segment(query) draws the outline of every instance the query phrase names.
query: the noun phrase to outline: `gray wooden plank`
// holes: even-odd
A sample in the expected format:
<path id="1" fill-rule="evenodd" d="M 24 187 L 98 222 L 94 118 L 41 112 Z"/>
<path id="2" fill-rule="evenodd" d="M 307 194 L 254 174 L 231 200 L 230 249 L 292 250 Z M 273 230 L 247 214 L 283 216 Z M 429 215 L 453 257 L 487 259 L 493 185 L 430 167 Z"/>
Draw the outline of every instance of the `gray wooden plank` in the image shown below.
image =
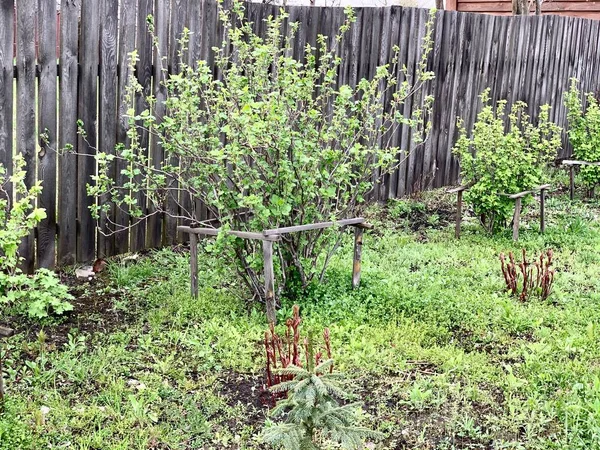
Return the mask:
<path id="1" fill-rule="evenodd" d="M 130 53 L 135 50 L 135 46 L 137 22 L 137 0 L 121 0 L 119 14 L 118 68 L 117 104 L 118 110 L 117 137 L 117 144 L 127 147 L 130 143 L 127 133 L 129 126 L 126 114 L 128 110 L 134 106 L 127 101 L 126 94 L 126 87 L 129 82 L 129 77 L 133 76 L 130 70 Z M 130 223 L 129 211 L 126 206 L 122 205 L 115 209 L 115 231 L 115 253 L 120 254 L 130 251 L 130 232 L 128 228 Z M 126 162 L 122 160 L 117 160 L 116 169 L 117 185 L 124 185 L 128 180 L 122 172 L 126 167 Z"/>
<path id="2" fill-rule="evenodd" d="M 463 114 L 458 109 L 458 104 L 457 100 L 460 88 L 464 60 L 463 53 L 465 49 L 465 39 L 466 15 L 462 14 L 457 16 L 455 41 L 453 47 L 453 75 L 451 85 L 449 86 L 448 105 L 448 117 L 447 140 L 445 144 L 445 155 L 447 161 L 445 168 L 444 180 L 445 184 L 452 184 L 457 178 L 459 167 L 458 161 L 451 152 L 452 146 L 458 131 L 457 126 L 457 117 Z"/>
<path id="3" fill-rule="evenodd" d="M 413 8 L 401 8 L 401 14 L 399 40 L 398 44 L 400 48 L 398 56 L 398 90 L 404 81 L 410 82 L 410 78 L 412 73 L 409 67 L 409 61 L 414 60 L 414 49 L 411 45 L 411 36 L 414 29 L 415 14 Z M 403 125 L 398 128 L 399 138 L 399 159 L 396 197 L 403 197 L 406 193 L 406 181 L 407 161 L 409 149 L 409 126 Z M 402 114 L 407 118 L 411 111 L 411 105 L 410 98 L 407 98 L 402 108 Z"/>
<path id="4" fill-rule="evenodd" d="M 4 167 L 8 176 L 12 175 L 13 135 L 13 99 L 14 50 L 13 46 L 14 40 L 14 6 L 12 1 L 4 1 L 0 3 L 0 162 Z M 12 187 L 7 185 L 7 195 L 12 198 Z"/>
<path id="5" fill-rule="evenodd" d="M 102 0 L 101 4 L 100 57 L 98 127 L 98 139 L 99 151 L 114 155 L 117 136 L 117 100 L 118 26 L 118 4 L 111 0 Z M 114 205 L 107 214 L 102 215 L 97 236 L 97 253 L 99 257 L 108 257 L 115 254 L 115 236 L 104 236 L 111 228 L 110 223 L 115 221 L 115 210 Z M 109 173 L 112 178 L 116 177 L 116 163 L 112 162 L 109 167 Z M 103 203 L 110 201 L 107 197 L 99 200 Z"/>
<path id="6" fill-rule="evenodd" d="M 165 84 L 168 67 L 166 61 L 168 51 L 169 21 L 169 3 L 159 0 L 155 0 L 154 11 L 154 15 L 155 35 L 157 39 L 157 44 L 154 50 L 153 65 L 153 94 L 156 101 L 154 109 L 154 116 L 160 118 L 164 116 L 166 111 L 165 103 L 167 95 Z M 162 243 L 164 221 L 162 215 L 152 214 L 148 221 L 148 244 L 154 248 L 160 246 Z M 155 169 L 160 169 L 163 164 L 164 156 L 164 152 L 159 138 L 155 136 L 151 141 L 150 154 L 150 162 Z M 157 209 L 155 205 L 149 204 L 149 213 L 155 213 Z M 161 210 L 164 205 L 160 205 Z"/>
<path id="7" fill-rule="evenodd" d="M 86 134 L 85 138 L 80 136 L 78 140 L 78 158 L 77 162 L 78 176 L 77 182 L 78 208 L 78 237 L 77 258 L 78 262 L 87 262 L 94 259 L 96 246 L 95 231 L 96 224 L 89 212 L 94 200 L 87 194 L 87 185 L 93 183 L 91 178 L 95 173 L 96 165 L 93 156 L 97 147 L 97 137 L 96 116 L 98 85 L 97 80 L 99 57 L 99 40 L 100 18 L 99 2 L 82 2 L 81 20 L 80 53 L 79 57 L 80 65 L 80 74 L 78 92 L 78 117 L 82 121 Z"/>
<path id="8" fill-rule="evenodd" d="M 147 27 L 147 16 L 153 14 L 153 0 L 138 0 L 136 48 L 138 53 L 138 60 L 136 66 L 136 76 L 142 88 L 140 92 L 136 95 L 135 104 L 135 111 L 138 113 L 148 108 L 148 104 L 146 99 L 151 93 L 152 71 L 152 39 Z M 138 251 L 146 248 L 147 226 L 147 220 L 141 220 L 135 219 L 130 231 L 130 247 L 131 251 Z M 139 131 L 140 152 L 143 152 L 143 156 L 147 158 L 148 156 L 150 141 L 150 137 L 148 132 L 143 129 Z M 141 191 L 134 194 L 138 205 L 142 210 L 142 214 L 146 215 L 148 211 L 147 198 L 144 192 Z M 142 178 L 138 178 L 138 182 Z"/>
<path id="9" fill-rule="evenodd" d="M 179 65 L 181 61 L 181 48 L 180 41 L 183 30 L 186 26 L 188 5 L 186 0 L 172 0 L 171 5 L 168 60 L 169 72 L 173 74 L 179 73 Z M 177 227 L 179 222 L 176 217 L 180 214 L 180 200 L 177 190 L 171 190 L 167 200 L 167 213 L 165 219 L 165 225 L 164 241 L 165 245 L 175 244 L 178 239 Z M 173 155 L 170 162 L 176 168 L 179 164 L 179 159 Z M 177 188 L 177 183 L 172 182 L 172 188 Z M 185 234 L 179 236 L 183 240 L 184 236 L 187 238 Z"/>
<path id="10" fill-rule="evenodd" d="M 38 8 L 37 0 L 23 0 L 18 3 L 16 11 L 17 20 L 16 39 L 17 46 L 16 57 L 17 81 L 17 152 L 23 155 L 26 165 L 25 183 L 28 188 L 36 183 L 36 136 L 34 131 L 36 127 L 36 60 L 35 47 L 36 19 Z M 28 273 L 34 272 L 35 258 L 34 234 L 32 229 L 31 234 L 23 239 L 19 249 L 20 256 L 24 258 L 21 268 Z"/>
<path id="11" fill-rule="evenodd" d="M 38 129 L 40 134 L 38 157 L 38 179 L 42 181 L 43 191 L 39 198 L 39 206 L 45 209 L 47 217 L 38 225 L 37 258 L 37 267 L 53 268 L 56 260 L 56 182 L 57 178 L 56 165 L 57 131 L 57 66 L 56 62 L 57 12 L 55 0 L 39 0 L 38 28 L 39 32 L 39 61 L 40 73 L 39 80 Z"/>
<path id="12" fill-rule="evenodd" d="M 81 6 L 80 0 L 62 0 L 61 5 L 59 95 L 59 148 L 64 149 L 68 146 L 72 146 L 75 151 L 78 145 L 77 132 L 78 77 L 79 21 Z M 58 213 L 58 265 L 70 265 L 76 262 L 77 225 L 77 156 L 71 152 L 66 152 L 59 158 L 58 165 L 59 172 Z"/>

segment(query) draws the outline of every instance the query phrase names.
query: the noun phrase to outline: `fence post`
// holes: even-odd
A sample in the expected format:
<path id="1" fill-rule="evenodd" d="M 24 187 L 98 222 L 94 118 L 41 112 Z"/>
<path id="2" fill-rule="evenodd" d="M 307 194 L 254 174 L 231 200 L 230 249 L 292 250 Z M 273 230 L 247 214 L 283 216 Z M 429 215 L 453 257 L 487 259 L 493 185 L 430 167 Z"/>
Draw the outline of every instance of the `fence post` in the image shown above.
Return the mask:
<path id="1" fill-rule="evenodd" d="M 521 197 L 517 197 L 515 201 L 515 209 L 513 219 L 513 241 L 517 241 L 519 236 L 520 215 L 521 209 Z"/>
<path id="2" fill-rule="evenodd" d="M 352 286 L 353 289 L 357 289 L 360 285 L 361 271 L 361 261 L 363 238 L 364 229 L 359 226 L 355 226 L 355 233 L 354 252 L 353 263 Z"/>
<path id="3" fill-rule="evenodd" d="M 275 324 L 276 322 L 275 293 L 274 295 L 274 279 L 273 256 L 273 241 L 267 240 L 263 240 L 264 273 L 265 293 L 266 314 L 269 322 Z"/>
<path id="4" fill-rule="evenodd" d="M 541 189 L 540 194 L 540 229 L 541 233 L 545 233 L 545 189 Z"/>
<path id="5" fill-rule="evenodd" d="M 194 233 L 189 233 L 190 251 L 190 265 L 191 287 L 191 294 L 194 298 L 198 298 L 198 235 Z"/>

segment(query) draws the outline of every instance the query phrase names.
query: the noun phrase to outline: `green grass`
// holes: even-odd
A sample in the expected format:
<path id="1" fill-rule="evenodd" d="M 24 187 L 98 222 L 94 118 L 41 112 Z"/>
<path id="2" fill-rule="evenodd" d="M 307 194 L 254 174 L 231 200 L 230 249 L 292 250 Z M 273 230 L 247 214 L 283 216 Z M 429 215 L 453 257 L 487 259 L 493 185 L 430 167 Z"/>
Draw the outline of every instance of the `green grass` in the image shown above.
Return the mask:
<path id="1" fill-rule="evenodd" d="M 439 219 L 413 233 L 401 217 L 416 209 L 404 204 L 392 205 L 389 215 L 375 208 L 368 213 L 377 230 L 364 239 L 362 287 L 350 290 L 351 236 L 333 260 L 325 283 L 313 286 L 299 301 L 304 329 L 330 328 L 337 367 L 348 373 L 358 399 L 365 403 L 364 424 L 386 433 L 387 439 L 375 448 L 436 448 L 585 449 L 600 448 L 600 234 L 598 203 L 571 202 L 560 196 L 548 200 L 547 234 L 539 235 L 535 210 L 527 211 L 519 243 L 512 243 L 510 230 L 495 237 L 486 236 L 472 220 L 466 220 L 462 240 L 454 240 L 452 225 L 436 229 Z M 73 330 L 67 342 L 57 345 L 22 334 L 9 342 L 6 411 L 0 415 L 0 449 L 74 448 L 79 449 L 139 449 L 260 448 L 259 433 L 267 413 L 255 400 L 264 364 L 260 343 L 266 326 L 263 311 L 241 299 L 230 269 L 213 256 L 202 254 L 199 299 L 189 297 L 187 255 L 164 250 L 127 267 L 117 261 L 109 267 L 106 286 L 93 284 L 99 295 L 120 295 L 112 309 L 126 313 L 128 320 L 104 332 L 88 334 Z M 549 247 L 555 250 L 556 281 L 553 293 L 546 302 L 534 298 L 524 303 L 505 294 L 497 254 L 525 247 L 531 255 Z M 417 202 L 436 208 L 444 202 L 431 193 Z M 281 320 L 288 316 L 293 302 L 287 301 L 279 312 Z"/>

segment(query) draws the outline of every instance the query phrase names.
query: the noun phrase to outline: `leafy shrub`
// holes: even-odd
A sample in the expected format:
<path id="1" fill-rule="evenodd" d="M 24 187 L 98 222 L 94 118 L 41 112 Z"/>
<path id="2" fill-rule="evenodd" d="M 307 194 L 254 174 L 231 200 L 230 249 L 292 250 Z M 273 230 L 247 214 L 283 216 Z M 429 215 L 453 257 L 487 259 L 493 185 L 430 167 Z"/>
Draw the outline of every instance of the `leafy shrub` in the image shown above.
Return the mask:
<path id="1" fill-rule="evenodd" d="M 0 165 L 0 176 L 3 180 L 1 191 L 0 208 L 0 303 L 15 307 L 18 313 L 26 313 L 31 317 L 40 318 L 48 316 L 50 312 L 57 314 L 61 314 L 73 308 L 67 300 L 71 298 L 65 286 L 61 285 L 55 274 L 48 270 L 42 269 L 30 277 L 24 274 L 18 266 L 23 259 L 18 253 L 18 248 L 23 238 L 29 235 L 32 229 L 42 220 L 46 217 L 44 209 L 35 207 L 36 197 L 42 192 L 41 181 L 28 189 L 24 182 L 25 176 L 25 163 L 21 155 L 15 155 L 13 175 L 8 177 L 5 168 Z M 7 186 L 12 183 L 16 196 L 15 202 L 9 198 Z"/>
<path id="2" fill-rule="evenodd" d="M 289 16 L 283 11 L 265 21 L 265 37 L 256 35 L 247 21 L 242 3 L 235 1 L 230 9 L 219 8 L 226 38 L 221 48 L 214 48 L 217 78 L 205 60 L 192 65 L 181 62 L 178 74 L 170 74 L 165 82 L 167 113 L 160 118 L 155 116 L 153 96 L 146 99 L 151 108 L 137 113 L 133 108 L 128 111 L 130 146 L 119 148 L 115 156 L 98 152 L 99 173 L 89 190 L 90 194 L 112 200 L 100 202 L 94 212 L 98 215 L 110 205 L 128 209 L 139 218 L 146 214 L 145 205 L 138 204 L 135 194 L 142 191 L 152 206 L 152 214 L 160 212 L 206 226 L 215 226 L 215 222 L 202 222 L 195 200 L 201 200 L 218 220 L 221 228 L 253 231 L 354 217 L 380 177 L 390 173 L 398 166 L 401 149 L 383 146 L 382 142 L 402 124 L 414 128 L 413 135 L 418 144 L 427 130 L 425 110 L 431 107 L 432 97 L 423 98 L 425 106 L 407 117 L 403 113 L 405 100 L 416 93 L 434 75 L 426 71 L 427 57 L 431 48 L 431 21 L 424 39 L 422 57 L 415 76 L 398 85 L 397 48 L 392 63 L 378 68 L 371 80 L 361 79 L 356 86 L 338 85 L 340 42 L 355 18 L 351 9 L 347 10 L 347 19 L 334 37 L 318 36 L 317 49 L 307 45 L 300 59 L 293 59 L 293 38 L 299 24 L 288 23 L 289 36 L 282 33 Z M 279 294 L 290 279 L 298 279 L 305 288 L 313 278 L 323 276 L 330 255 L 337 248 L 341 233 L 336 229 L 321 229 L 290 236 L 275 245 Z M 260 280 L 262 269 L 262 250 L 258 241 L 238 239 L 222 234 L 210 248 L 236 261 L 239 273 L 256 295 L 265 299 L 264 285 Z M 149 161 L 140 143 L 140 131 L 143 127 L 159 140 L 165 155 L 161 161 Z M 126 163 L 127 184 L 118 187 L 106 171 L 116 157 Z M 130 105 L 143 92 L 133 76 L 128 89 Z M 164 205 L 181 204 L 183 198 L 191 199 L 191 206 L 172 209 Z M 137 61 L 133 53 L 131 65 Z"/>
<path id="3" fill-rule="evenodd" d="M 572 77 L 570 89 L 565 95 L 565 104 L 567 108 L 568 130 L 569 139 L 573 147 L 573 155 L 578 160 L 593 162 L 600 162 L 600 105 L 598 101 L 592 93 L 585 94 L 586 106 L 582 102 L 582 96 L 577 86 L 578 80 Z M 596 185 L 600 182 L 600 168 L 591 166 L 582 166 L 580 172 L 580 176 L 585 185 L 590 188 Z"/>
<path id="4" fill-rule="evenodd" d="M 549 120 L 550 105 L 541 105 L 537 126 L 533 124 L 525 111 L 527 106 L 524 102 L 516 102 L 507 115 L 506 100 L 499 100 L 495 107 L 490 103 L 489 88 L 480 95 L 484 107 L 477 117 L 472 136 L 468 136 L 461 119 L 459 121 L 460 135 L 453 151 L 460 159 L 462 184 L 473 184 L 465 195 L 465 200 L 472 205 L 474 211 L 480 218 L 482 225 L 490 232 L 495 232 L 500 226 L 505 226 L 513 211 L 514 201 L 500 194 L 511 194 L 527 190 L 544 182 L 544 166 L 550 161 L 554 160 L 561 143 L 560 136 L 560 128 Z M 525 197 L 525 202 L 531 197 Z"/>
<path id="5" fill-rule="evenodd" d="M 531 262 L 527 260 L 525 248 L 522 251 L 522 261 L 517 263 L 512 252 L 509 253 L 509 257 L 507 262 L 504 253 L 500 254 L 501 267 L 507 290 L 514 296 L 518 296 L 521 301 L 527 300 L 530 295 L 534 293 L 538 295 L 542 300 L 546 300 L 552 292 L 552 288 L 555 272 L 552 266 L 553 251 L 550 249 L 545 252 L 541 253 L 538 259 Z M 523 282 L 518 282 L 520 277 Z"/>

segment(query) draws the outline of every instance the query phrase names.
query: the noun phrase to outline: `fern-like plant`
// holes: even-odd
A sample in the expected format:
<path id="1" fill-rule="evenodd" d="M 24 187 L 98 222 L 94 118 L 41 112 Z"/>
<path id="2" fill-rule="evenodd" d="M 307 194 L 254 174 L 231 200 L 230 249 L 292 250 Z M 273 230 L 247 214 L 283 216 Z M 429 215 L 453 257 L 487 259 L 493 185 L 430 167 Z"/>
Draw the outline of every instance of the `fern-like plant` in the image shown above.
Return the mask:
<path id="1" fill-rule="evenodd" d="M 276 448 L 282 448 L 288 450 L 319 450 L 321 444 L 328 442 L 340 444 L 343 449 L 355 449 L 362 448 L 365 439 L 380 440 L 384 435 L 364 427 L 356 426 L 360 403 L 351 403 L 340 406 L 336 398 L 348 398 L 349 394 L 343 389 L 341 382 L 343 375 L 338 372 L 331 372 L 334 361 L 330 359 L 307 368 L 292 366 L 277 370 L 281 375 L 292 376 L 292 380 L 279 383 L 270 389 L 275 393 L 287 392 L 287 398 L 279 401 L 270 414 L 275 417 L 285 416 L 285 423 L 269 424 L 263 434 L 264 441 Z"/>

